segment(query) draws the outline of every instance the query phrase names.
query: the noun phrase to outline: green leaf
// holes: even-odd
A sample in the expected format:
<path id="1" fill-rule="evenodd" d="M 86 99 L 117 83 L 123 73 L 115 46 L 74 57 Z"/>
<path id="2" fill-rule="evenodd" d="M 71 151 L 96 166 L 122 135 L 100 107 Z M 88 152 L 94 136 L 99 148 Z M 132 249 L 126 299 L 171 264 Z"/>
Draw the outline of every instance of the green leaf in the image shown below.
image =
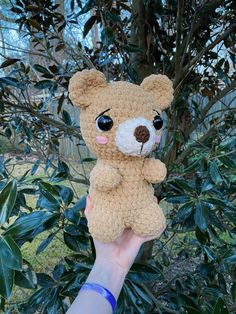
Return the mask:
<path id="1" fill-rule="evenodd" d="M 41 89 L 39 90 L 49 88 L 53 85 L 53 82 L 50 80 L 43 80 L 38 82 L 33 86 L 37 89 Z"/>
<path id="2" fill-rule="evenodd" d="M 224 262 L 228 264 L 235 265 L 236 263 L 236 251 L 235 254 L 232 255 L 224 259 Z"/>
<path id="3" fill-rule="evenodd" d="M 22 268 L 22 257 L 21 252 L 19 248 L 15 242 L 11 237 L 12 236 L 4 236 L 0 235 L 0 258 L 3 264 L 12 269 L 19 270 L 23 269 Z"/>
<path id="4" fill-rule="evenodd" d="M 65 44 L 63 42 L 59 44 L 55 47 L 55 51 L 57 52 L 65 48 Z"/>
<path id="5" fill-rule="evenodd" d="M 222 199 L 224 198 L 220 199 L 215 197 L 216 198 L 210 198 L 206 199 L 207 202 L 220 207 L 222 210 L 229 209 L 235 210 L 235 208 L 232 203 L 228 200 L 226 199 Z"/>
<path id="6" fill-rule="evenodd" d="M 179 295 L 180 300 L 182 301 L 184 306 L 191 307 L 195 309 L 200 311 L 200 309 L 196 303 L 195 303 L 194 299 L 188 296 L 181 293 Z"/>
<path id="7" fill-rule="evenodd" d="M 68 165 L 64 162 L 60 160 L 58 162 L 58 171 L 59 173 L 64 172 L 65 174 L 69 174 L 70 173 L 70 169 Z"/>
<path id="8" fill-rule="evenodd" d="M 205 232 L 207 229 L 209 221 L 208 209 L 207 208 L 202 202 L 198 201 L 196 205 L 195 213 L 194 215 L 194 219 L 196 224 L 202 232 Z"/>
<path id="9" fill-rule="evenodd" d="M 74 210 L 80 211 L 85 209 L 86 205 L 86 199 L 87 195 L 82 197 L 78 200 L 80 201 L 77 201 L 73 207 Z"/>
<path id="10" fill-rule="evenodd" d="M 211 162 L 210 165 L 209 171 L 210 175 L 211 178 L 214 183 L 217 184 L 221 183 L 223 180 L 219 172 L 217 163 L 215 160 Z"/>
<path id="11" fill-rule="evenodd" d="M 28 262 L 24 261 L 23 267 L 22 271 L 15 271 L 15 283 L 16 285 L 26 289 L 35 289 L 37 286 L 37 277 L 32 267 Z"/>
<path id="12" fill-rule="evenodd" d="M 207 179 L 203 181 L 201 190 L 202 194 L 203 192 L 207 192 L 213 189 L 214 188 L 214 184 L 212 183 Z"/>
<path id="13" fill-rule="evenodd" d="M 234 282 L 231 287 L 230 291 L 233 302 L 236 303 L 236 282 Z"/>
<path id="14" fill-rule="evenodd" d="M 16 180 L 12 180 L 12 181 L 8 183 L 6 187 L 1 191 L 0 198 L 0 225 L 2 225 L 7 221 L 11 214 L 13 207 L 14 207 L 17 195 L 17 185 Z"/>
<path id="15" fill-rule="evenodd" d="M 49 204 L 45 204 L 44 200 L 41 198 L 39 199 L 38 206 L 39 204 L 41 208 L 45 208 L 42 206 L 50 205 L 48 206 L 50 207 L 44 207 L 52 210 L 59 210 L 61 205 L 61 201 L 59 192 L 57 186 L 55 186 L 49 183 L 41 181 L 39 184 L 40 191 L 43 197 L 45 197 Z"/>
<path id="16" fill-rule="evenodd" d="M 134 263 L 133 266 L 132 266 L 127 278 L 135 282 L 139 283 L 143 283 L 160 279 L 161 276 L 162 278 L 162 272 L 159 268 L 146 264 L 138 263 Z"/>
<path id="17" fill-rule="evenodd" d="M 62 113 L 62 119 L 65 123 L 66 124 L 70 126 L 72 125 L 72 121 L 69 113 L 65 110 L 63 110 Z"/>
<path id="18" fill-rule="evenodd" d="M 229 312 L 225 303 L 223 299 L 219 297 L 218 300 L 217 300 L 212 314 L 229 314 Z"/>
<path id="19" fill-rule="evenodd" d="M 80 251 L 80 244 L 78 240 L 77 241 L 77 237 L 73 236 L 72 237 L 69 233 L 65 232 L 64 233 L 64 240 L 67 246 L 72 250 L 78 252 Z"/>
<path id="20" fill-rule="evenodd" d="M 205 233 L 203 232 L 197 227 L 195 232 L 196 236 L 196 237 L 201 244 L 206 244 L 209 240 L 209 235 L 206 231 Z"/>
<path id="21" fill-rule="evenodd" d="M 86 37 L 88 33 L 91 29 L 97 20 L 99 18 L 96 16 L 91 16 L 86 22 L 84 25 L 83 36 L 84 39 Z"/>
<path id="22" fill-rule="evenodd" d="M 168 255 L 163 251 L 162 255 L 161 255 L 164 267 L 165 266 L 166 267 L 170 265 L 170 261 Z"/>
<path id="23" fill-rule="evenodd" d="M 0 68 L 4 68 L 16 63 L 17 62 L 21 59 L 13 58 L 9 58 L 3 62 L 0 67 Z"/>
<path id="24" fill-rule="evenodd" d="M 92 162 L 98 160 L 96 158 L 88 157 L 86 158 L 84 158 L 80 160 L 81 163 L 88 162 Z"/>
<path id="25" fill-rule="evenodd" d="M 45 239 L 41 242 L 36 251 L 36 255 L 44 251 L 51 242 L 57 233 L 57 231 L 53 233 L 52 233 Z"/>
<path id="26" fill-rule="evenodd" d="M 30 24 L 32 26 L 39 31 L 41 30 L 41 26 L 39 22 L 35 19 L 29 19 L 28 21 Z"/>
<path id="27" fill-rule="evenodd" d="M 221 221 L 216 215 L 214 211 L 210 211 L 210 210 L 208 211 L 209 217 L 209 223 L 215 226 L 221 230 L 224 230 L 224 226 Z"/>
<path id="28" fill-rule="evenodd" d="M 120 15 L 116 14 L 114 14 L 110 11 L 108 9 L 105 13 L 105 18 L 107 21 L 111 21 L 116 23 L 117 22 L 121 22 L 121 20 Z"/>
<path id="29" fill-rule="evenodd" d="M 167 196 L 166 201 L 174 204 L 182 204 L 190 201 L 190 197 L 187 195 L 178 195 L 174 196 Z"/>
<path id="30" fill-rule="evenodd" d="M 223 157 L 219 157 L 219 160 L 225 165 L 230 168 L 231 168 L 235 169 L 236 163 L 235 159 L 232 158 L 228 156 L 221 156 Z"/>
<path id="31" fill-rule="evenodd" d="M 65 205 L 67 206 L 72 202 L 74 195 L 74 194 L 71 188 L 64 186 L 60 186 L 60 195 Z"/>
<path id="32" fill-rule="evenodd" d="M 20 238 L 26 234 L 27 232 L 32 230 L 40 226 L 54 216 L 58 215 L 53 213 L 42 211 L 36 211 L 21 217 L 14 222 L 4 233 L 6 235 L 10 235 L 17 239 Z"/>
<path id="33" fill-rule="evenodd" d="M 47 182 L 40 181 L 39 184 L 40 189 L 43 194 L 46 195 L 50 195 L 55 197 L 55 198 L 59 197 L 59 192 L 57 188 L 57 186 L 55 186 Z"/>
<path id="34" fill-rule="evenodd" d="M 95 5 L 95 1 L 93 0 L 88 0 L 84 6 L 81 10 L 76 16 L 77 17 L 80 15 L 82 15 L 88 12 L 92 9 L 93 9 Z"/>
<path id="35" fill-rule="evenodd" d="M 138 310 L 134 312 L 138 313 L 144 313 L 144 309 L 142 303 L 140 305 L 139 299 L 132 289 L 130 288 L 128 284 L 125 284 L 124 287 L 124 289 L 128 298 L 130 299 L 129 304 L 133 305 L 133 306 Z"/>
<path id="36" fill-rule="evenodd" d="M 37 273 L 37 281 L 40 286 L 44 288 L 48 288 L 51 287 L 55 284 L 55 282 L 52 277 L 51 277 L 48 275 L 44 273 Z"/>
<path id="37" fill-rule="evenodd" d="M 81 214 L 80 213 L 76 208 L 72 207 L 73 208 L 69 208 L 65 210 L 64 214 L 65 218 L 77 225 L 78 225 L 81 217 Z"/>
<path id="38" fill-rule="evenodd" d="M 13 286 L 14 276 L 14 270 L 11 269 L 6 266 L 3 262 L 1 258 L 0 259 L 0 295 L 7 299 L 10 297 Z"/>
<path id="39" fill-rule="evenodd" d="M 176 215 L 175 220 L 178 223 L 186 220 L 187 217 L 189 217 L 193 210 L 193 203 L 191 202 L 189 202 L 180 207 Z"/>
<path id="40" fill-rule="evenodd" d="M 37 64 L 36 64 L 33 66 L 35 70 L 43 74 L 50 75 L 48 76 L 53 77 L 51 72 L 46 68 L 41 65 Z"/>
<path id="41" fill-rule="evenodd" d="M 23 87 L 23 85 L 16 79 L 12 77 L 1 77 L 0 80 L 0 85 L 1 83 L 3 84 L 22 89 Z"/>
<path id="42" fill-rule="evenodd" d="M 143 288 L 142 286 L 129 280 L 128 282 L 130 286 L 130 287 L 134 292 L 137 295 L 142 299 L 144 299 L 141 301 L 144 301 L 149 304 L 152 305 L 153 305 L 153 301 L 152 300 L 147 293 Z"/>
<path id="43" fill-rule="evenodd" d="M 112 44 L 114 39 L 114 35 L 112 29 L 110 27 L 106 27 L 102 30 L 101 35 L 101 39 L 105 46 L 108 46 Z"/>
<path id="44" fill-rule="evenodd" d="M 213 261 L 217 260 L 216 259 L 216 255 L 215 254 L 208 246 L 204 245 L 203 248 L 210 262 Z"/>
<path id="45" fill-rule="evenodd" d="M 32 167 L 31 171 L 31 175 L 34 175 L 38 169 L 38 168 L 40 164 L 40 160 L 38 159 L 34 164 Z"/>
<path id="46" fill-rule="evenodd" d="M 187 306 L 185 306 L 183 307 L 185 311 L 183 312 L 186 314 L 201 314 L 203 313 L 199 310 L 195 308 Z"/>

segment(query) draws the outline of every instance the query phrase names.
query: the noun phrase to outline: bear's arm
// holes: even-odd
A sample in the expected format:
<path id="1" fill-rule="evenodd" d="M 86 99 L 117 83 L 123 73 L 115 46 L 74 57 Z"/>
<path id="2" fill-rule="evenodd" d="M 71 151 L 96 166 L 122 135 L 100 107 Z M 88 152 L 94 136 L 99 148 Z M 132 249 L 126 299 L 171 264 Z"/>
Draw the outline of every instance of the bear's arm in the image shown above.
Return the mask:
<path id="1" fill-rule="evenodd" d="M 96 166 L 93 169 L 90 174 L 90 180 L 91 186 L 92 186 L 101 191 L 108 191 L 114 188 L 120 184 L 122 178 L 118 170 L 118 169 L 115 168 L 111 166 L 100 162 L 101 163 L 98 162 Z"/>
<path id="2" fill-rule="evenodd" d="M 145 179 L 150 183 L 157 183 L 161 182 L 165 179 L 167 172 L 167 171 L 166 167 L 164 163 L 157 159 L 150 158 L 146 158 L 143 167 L 142 172 L 144 176 Z"/>

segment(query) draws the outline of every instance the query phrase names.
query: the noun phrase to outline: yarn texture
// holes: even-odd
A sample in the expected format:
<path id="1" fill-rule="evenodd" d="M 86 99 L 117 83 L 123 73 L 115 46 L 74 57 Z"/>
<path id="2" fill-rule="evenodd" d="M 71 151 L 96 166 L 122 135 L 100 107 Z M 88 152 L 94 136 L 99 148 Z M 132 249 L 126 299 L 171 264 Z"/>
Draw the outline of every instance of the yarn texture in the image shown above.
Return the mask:
<path id="1" fill-rule="evenodd" d="M 90 233 L 95 239 L 107 243 L 113 241 L 122 233 L 125 228 L 131 228 L 137 234 L 141 236 L 154 236 L 158 234 L 165 224 L 165 218 L 162 210 L 154 199 L 154 190 L 151 184 L 162 182 L 165 178 L 167 172 L 165 164 L 159 160 L 147 157 L 156 148 L 160 138 L 162 123 L 159 123 L 162 111 L 168 107 L 173 99 L 173 93 L 172 82 L 164 75 L 152 75 L 144 79 L 140 86 L 128 82 L 118 81 L 107 83 L 104 74 L 94 69 L 78 72 L 70 79 L 69 88 L 69 96 L 74 105 L 80 107 L 80 124 L 82 135 L 88 147 L 97 157 L 97 163 L 90 175 L 90 188 L 89 192 L 94 206 L 88 217 L 88 225 Z M 158 123 L 153 123 L 155 116 Z"/>

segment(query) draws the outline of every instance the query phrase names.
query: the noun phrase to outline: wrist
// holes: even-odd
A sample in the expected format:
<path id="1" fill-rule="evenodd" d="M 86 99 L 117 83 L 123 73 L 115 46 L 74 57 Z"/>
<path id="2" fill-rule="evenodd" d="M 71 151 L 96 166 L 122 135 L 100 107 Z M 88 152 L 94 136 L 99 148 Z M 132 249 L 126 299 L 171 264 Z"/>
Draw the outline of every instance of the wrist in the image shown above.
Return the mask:
<path id="1" fill-rule="evenodd" d="M 108 270 L 106 271 L 113 273 L 117 275 L 117 277 L 125 277 L 127 274 L 129 270 L 128 268 L 123 265 L 122 265 L 116 261 L 111 260 L 103 257 L 97 257 L 95 261 L 95 265 L 104 269 L 104 268 Z"/>
<path id="2" fill-rule="evenodd" d="M 103 258 L 97 258 L 95 262 L 91 272 L 87 280 L 88 283 L 96 283 L 101 285 L 105 288 L 109 290 L 114 296 L 117 299 L 122 288 L 127 272 L 119 265 Z"/>

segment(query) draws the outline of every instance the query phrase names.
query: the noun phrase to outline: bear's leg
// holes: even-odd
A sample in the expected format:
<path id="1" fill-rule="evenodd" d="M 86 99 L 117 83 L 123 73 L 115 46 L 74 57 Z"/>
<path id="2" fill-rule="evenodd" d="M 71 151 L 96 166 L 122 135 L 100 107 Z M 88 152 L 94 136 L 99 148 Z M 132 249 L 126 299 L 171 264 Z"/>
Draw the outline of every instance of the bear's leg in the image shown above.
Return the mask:
<path id="1" fill-rule="evenodd" d="M 91 212 L 88 216 L 88 224 L 89 230 L 91 234 L 95 239 L 105 243 L 111 242 L 115 240 L 123 231 L 125 227 L 124 228 L 124 224 L 123 219 L 121 214 L 113 209 L 110 209 L 107 207 L 104 209 L 97 208 L 95 204 Z"/>
<path id="2" fill-rule="evenodd" d="M 142 209 L 138 209 L 135 214 L 137 214 L 133 218 L 133 222 L 131 223 L 131 227 L 134 232 L 138 235 L 143 236 L 158 236 L 160 232 L 166 224 L 166 220 L 162 210 L 157 203 L 152 203 L 147 207 Z"/>

